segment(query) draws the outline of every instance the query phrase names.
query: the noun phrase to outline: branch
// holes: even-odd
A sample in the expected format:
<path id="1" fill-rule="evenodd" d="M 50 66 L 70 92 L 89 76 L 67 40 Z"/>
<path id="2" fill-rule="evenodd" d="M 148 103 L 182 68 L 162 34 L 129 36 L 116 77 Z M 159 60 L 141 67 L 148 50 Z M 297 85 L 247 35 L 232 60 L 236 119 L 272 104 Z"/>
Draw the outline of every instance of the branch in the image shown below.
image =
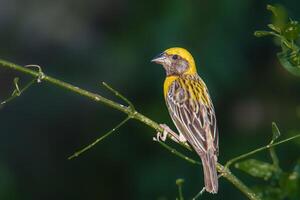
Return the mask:
<path id="1" fill-rule="evenodd" d="M 71 91 L 80 95 L 88 98 L 98 103 L 100 103 L 122 112 L 128 115 L 128 117 L 139 121 L 145 124 L 153 129 L 157 132 L 164 132 L 160 125 L 151 119 L 138 112 L 130 106 L 125 106 L 119 103 L 113 101 L 102 96 L 98 94 L 93 93 L 70 84 L 54 78 L 45 74 L 41 77 L 40 73 L 35 71 L 15 64 L 4 60 L 0 60 L 0 66 L 11 69 L 34 77 L 42 81 L 50 83 L 64 89 Z M 225 167 L 218 163 L 217 164 L 217 169 L 222 175 L 225 178 L 230 182 L 242 192 L 251 200 L 259 200 L 260 198 L 249 188 L 241 181 L 235 176 L 231 173 L 229 169 Z M 184 160 L 187 157 L 183 155 Z M 173 149 L 168 149 L 171 150 Z"/>
<path id="2" fill-rule="evenodd" d="M 291 137 L 280 141 L 272 144 L 269 144 L 265 146 L 261 147 L 249 152 L 236 157 L 228 161 L 225 166 L 227 167 L 225 168 L 230 168 L 228 167 L 239 160 L 243 159 L 251 155 L 255 154 L 264 150 L 269 149 L 278 145 L 289 141 L 300 137 L 300 134 L 298 134 L 296 135 Z"/>
<path id="3" fill-rule="evenodd" d="M 129 117 L 127 117 L 116 126 L 108 132 L 101 137 L 97 139 L 92 143 L 80 150 L 76 152 L 72 155 L 68 157 L 69 160 L 79 156 L 81 154 L 88 150 L 104 139 L 107 137 L 122 126 L 123 125 L 131 118 Z"/>
<path id="4" fill-rule="evenodd" d="M 31 80 L 30 82 L 25 85 L 21 90 L 18 84 L 19 80 L 19 78 L 17 77 L 15 78 L 14 79 L 14 84 L 15 88 L 12 93 L 11 96 L 0 103 L 0 106 L 2 106 L 13 100 L 17 97 L 18 97 L 24 92 L 31 86 L 35 83 L 36 79 Z"/>
<path id="5" fill-rule="evenodd" d="M 184 180 L 182 179 L 178 179 L 176 180 L 176 184 L 178 187 L 178 191 L 179 197 L 175 199 L 178 200 L 184 200 L 182 189 L 182 184 L 183 186 Z"/>
<path id="6" fill-rule="evenodd" d="M 118 97 L 127 103 L 132 110 L 135 110 L 135 108 L 132 102 L 130 101 L 125 97 L 117 91 L 112 88 L 111 86 L 104 82 L 101 83 L 104 85 L 104 86 Z"/>
<path id="7" fill-rule="evenodd" d="M 248 198 L 248 199 L 253 200 L 260 200 L 260 197 L 259 197 L 247 186 L 242 182 L 233 174 L 232 173 L 229 169 L 219 164 L 217 164 L 217 169 L 220 173 L 221 171 L 222 177 L 226 178 L 229 182 L 230 182 L 237 188 L 245 194 Z"/>

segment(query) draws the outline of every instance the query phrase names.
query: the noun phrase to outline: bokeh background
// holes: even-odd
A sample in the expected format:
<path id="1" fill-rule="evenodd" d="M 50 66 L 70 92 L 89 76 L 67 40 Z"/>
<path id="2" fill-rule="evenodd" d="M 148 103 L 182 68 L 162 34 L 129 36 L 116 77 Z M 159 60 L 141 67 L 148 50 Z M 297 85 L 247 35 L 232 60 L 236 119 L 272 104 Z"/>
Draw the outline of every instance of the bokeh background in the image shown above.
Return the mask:
<path id="1" fill-rule="evenodd" d="M 232 157 L 268 143 L 272 137 L 271 122 L 276 121 L 284 138 L 291 135 L 300 128 L 300 79 L 293 76 L 283 69 L 276 58 L 276 53 L 280 49 L 274 45 L 271 38 L 256 38 L 252 35 L 255 30 L 262 29 L 269 23 L 271 14 L 265 8 L 267 3 L 280 3 L 286 7 L 291 17 L 300 19 L 299 0 L 268 1 L 264 0 L 180 1 L 98 0 L 78 1 L 0 0 L 0 57 L 21 65 L 32 64 L 39 64 L 47 74 L 116 100 L 111 93 L 104 89 L 100 83 L 104 80 L 120 91 L 132 101 L 140 112 L 161 123 L 166 123 L 173 127 L 164 103 L 162 92 L 162 86 L 165 74 L 163 68 L 150 62 L 152 57 L 169 47 L 180 46 L 189 49 L 195 57 L 199 73 L 207 83 L 215 106 L 220 134 L 220 162 L 224 163 Z M 44 82 L 33 86 L 19 97 L 0 109 L 0 199 L 6 200 L 95 199 L 158 199 L 162 200 L 173 199 L 177 196 L 176 178 L 186 179 L 183 188 L 184 196 L 189 200 L 203 187 L 202 171 L 201 167 L 192 165 L 172 155 L 152 140 L 155 131 L 136 121 L 131 121 L 103 142 L 76 159 L 69 161 L 67 157 L 109 130 L 125 117 L 124 114 L 52 85 Z M 30 77 L 0 67 L 0 100 L 7 98 L 14 89 L 13 82 L 14 77 L 20 77 L 20 86 L 29 81 Z M 281 167 L 286 170 L 291 170 L 299 156 L 300 141 L 282 145 L 277 150 Z M 213 196 L 205 193 L 203 199 L 246 199 L 243 194 L 221 177 L 219 194 Z M 260 181 L 234 169 L 234 173 L 250 186 Z M 267 151 L 254 156 L 255 158 L 270 161 Z"/>

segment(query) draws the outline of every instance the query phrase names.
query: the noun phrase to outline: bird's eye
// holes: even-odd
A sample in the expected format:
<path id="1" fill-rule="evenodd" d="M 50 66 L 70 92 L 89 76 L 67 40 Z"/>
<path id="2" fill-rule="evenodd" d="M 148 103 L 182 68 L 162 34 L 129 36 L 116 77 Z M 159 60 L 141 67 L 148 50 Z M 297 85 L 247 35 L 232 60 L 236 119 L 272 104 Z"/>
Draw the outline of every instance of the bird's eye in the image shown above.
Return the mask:
<path id="1" fill-rule="evenodd" d="M 178 55 L 173 55 L 172 58 L 174 60 L 178 59 Z"/>

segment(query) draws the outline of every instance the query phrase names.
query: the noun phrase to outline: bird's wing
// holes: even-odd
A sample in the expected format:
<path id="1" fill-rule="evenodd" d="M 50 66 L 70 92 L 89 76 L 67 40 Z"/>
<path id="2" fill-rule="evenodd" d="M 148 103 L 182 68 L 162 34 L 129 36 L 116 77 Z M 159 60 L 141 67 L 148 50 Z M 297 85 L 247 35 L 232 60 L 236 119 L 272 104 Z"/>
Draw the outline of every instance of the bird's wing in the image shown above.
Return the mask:
<path id="1" fill-rule="evenodd" d="M 218 154 L 218 133 L 214 108 L 208 93 L 208 91 L 203 81 L 199 78 L 190 80 L 182 80 L 178 79 L 172 83 L 170 87 L 166 96 L 166 102 L 172 119 L 176 126 L 178 130 L 194 148 L 198 154 L 206 153 L 208 150 L 213 151 L 214 155 Z"/>

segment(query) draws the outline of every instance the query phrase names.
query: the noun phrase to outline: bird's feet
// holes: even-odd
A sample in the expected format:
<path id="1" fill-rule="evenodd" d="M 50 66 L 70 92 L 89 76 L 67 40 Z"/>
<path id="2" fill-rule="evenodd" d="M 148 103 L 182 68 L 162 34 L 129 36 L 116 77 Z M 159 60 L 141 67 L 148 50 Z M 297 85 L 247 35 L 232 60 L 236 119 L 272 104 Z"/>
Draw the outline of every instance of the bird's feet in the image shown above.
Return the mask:
<path id="1" fill-rule="evenodd" d="M 163 132 L 164 133 L 158 132 L 155 138 L 154 136 L 153 139 L 155 141 L 166 141 L 168 135 L 169 133 L 170 138 L 177 143 L 182 143 L 188 146 L 187 141 L 183 135 L 181 134 L 178 135 L 178 134 L 173 131 L 165 124 L 160 124 L 161 128 L 162 126 Z"/>
<path id="2" fill-rule="evenodd" d="M 156 137 L 153 137 L 153 140 L 156 141 L 166 141 L 169 131 L 170 130 L 172 130 L 165 124 L 161 124 L 159 125 L 163 128 L 163 132 L 161 133 L 162 132 L 157 132 L 157 133 Z"/>

